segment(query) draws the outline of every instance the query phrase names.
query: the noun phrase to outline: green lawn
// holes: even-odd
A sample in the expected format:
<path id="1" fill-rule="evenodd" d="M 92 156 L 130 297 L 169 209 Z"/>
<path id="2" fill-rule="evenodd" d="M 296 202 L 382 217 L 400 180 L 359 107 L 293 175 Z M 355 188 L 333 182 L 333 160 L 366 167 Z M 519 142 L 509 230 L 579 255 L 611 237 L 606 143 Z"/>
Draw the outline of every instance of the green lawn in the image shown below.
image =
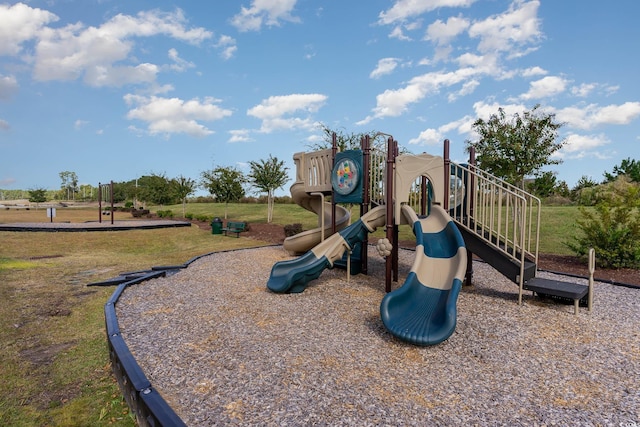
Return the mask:
<path id="1" fill-rule="evenodd" d="M 541 214 L 540 247 L 540 253 L 571 255 L 572 253 L 563 243 L 581 231 L 575 225 L 576 219 L 581 217 L 577 206 L 543 206 Z M 304 230 L 317 227 L 317 216 L 294 204 L 277 204 L 274 209 L 273 222 L 282 225 L 302 222 Z M 228 218 L 249 222 L 265 222 L 266 216 L 266 205 L 260 204 L 250 204 L 230 203 L 227 208 Z M 194 203 L 186 205 L 186 212 L 196 215 L 207 215 L 212 218 L 217 217 L 224 218 L 225 204 L 209 203 Z M 159 210 L 171 210 L 177 218 L 182 216 L 182 204 L 162 207 L 151 207 L 152 211 Z M 400 227 L 400 239 L 405 240 L 415 239 L 409 227 Z M 354 220 L 358 218 L 359 208 L 355 205 L 352 210 Z M 383 236 L 383 230 L 378 230 L 375 235 Z"/>

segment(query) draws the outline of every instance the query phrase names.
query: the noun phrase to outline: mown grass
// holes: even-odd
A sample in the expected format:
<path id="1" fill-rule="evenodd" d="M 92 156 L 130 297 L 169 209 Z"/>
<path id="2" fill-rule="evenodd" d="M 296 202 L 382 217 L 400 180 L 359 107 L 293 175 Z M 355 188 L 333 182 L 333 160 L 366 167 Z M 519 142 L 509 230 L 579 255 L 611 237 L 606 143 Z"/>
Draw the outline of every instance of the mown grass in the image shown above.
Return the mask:
<path id="1" fill-rule="evenodd" d="M 110 370 L 104 328 L 103 307 L 114 288 L 86 287 L 87 283 L 100 281 L 122 272 L 162 265 L 181 263 L 195 256 L 214 251 L 261 245 L 259 241 L 218 236 L 194 227 L 110 232 L 59 233 L 41 232 L 0 232 L 0 317 L 0 375 L 4 384 L 0 389 L 0 425 L 25 426 L 58 425 L 111 425 L 128 426 L 135 425 Z M 574 225 L 579 213 L 576 207 L 543 207 L 540 251 L 544 253 L 569 254 L 563 243 L 576 231 Z M 314 228 L 318 222 L 316 216 L 295 205 L 275 205 L 274 222 L 280 225 L 302 223 L 305 229 Z M 228 204 L 227 213 L 229 218 L 250 222 L 265 222 L 267 206 L 256 204 Z M 49 222 L 44 210 L 4 210 L 0 211 L 0 222 Z M 74 209 L 58 208 L 55 221 L 79 222 L 98 219 L 97 209 Z M 188 204 L 187 213 L 224 217 L 225 207 L 221 204 Z M 401 227 L 401 240 L 414 239 L 409 227 Z M 160 207 L 172 210 L 177 218 L 182 216 L 182 205 Z M 129 213 L 116 212 L 115 219 L 133 219 Z M 358 209 L 354 207 L 351 212 L 357 217 Z"/>
<path id="2" fill-rule="evenodd" d="M 103 280 L 123 272 L 160 265 L 181 263 L 195 256 L 214 251 L 260 245 L 259 241 L 216 236 L 194 227 L 108 232 L 0 232 L 0 316 L 0 375 L 2 382 L 0 389 L 0 425 L 23 426 L 59 425 L 63 426 L 114 425 L 127 426 L 135 425 L 111 372 L 106 344 L 103 311 L 104 304 L 114 288 L 86 287 L 88 283 Z M 44 212 L 1 210 L 0 222 L 33 222 L 41 215 L 40 221 L 47 221 Z M 58 209 L 56 220 L 82 221 L 88 214 L 90 221 L 97 217 L 93 211 L 67 210 Z"/>

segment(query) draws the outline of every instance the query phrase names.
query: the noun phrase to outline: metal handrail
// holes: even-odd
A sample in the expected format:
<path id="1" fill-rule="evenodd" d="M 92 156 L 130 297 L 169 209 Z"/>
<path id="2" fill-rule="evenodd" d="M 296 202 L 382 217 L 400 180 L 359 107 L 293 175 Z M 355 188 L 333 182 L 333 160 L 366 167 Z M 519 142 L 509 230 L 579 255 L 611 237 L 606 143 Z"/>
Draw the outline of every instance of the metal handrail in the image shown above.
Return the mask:
<path id="1" fill-rule="evenodd" d="M 496 248 L 511 259 L 520 263 L 519 287 L 520 285 L 519 302 L 522 298 L 525 259 L 530 258 L 537 264 L 538 260 L 541 207 L 540 199 L 513 185 L 472 165 L 462 165 L 451 162 L 451 173 L 452 177 L 449 191 L 450 197 L 449 204 L 452 217 L 456 223 L 473 233 L 488 244 Z"/>

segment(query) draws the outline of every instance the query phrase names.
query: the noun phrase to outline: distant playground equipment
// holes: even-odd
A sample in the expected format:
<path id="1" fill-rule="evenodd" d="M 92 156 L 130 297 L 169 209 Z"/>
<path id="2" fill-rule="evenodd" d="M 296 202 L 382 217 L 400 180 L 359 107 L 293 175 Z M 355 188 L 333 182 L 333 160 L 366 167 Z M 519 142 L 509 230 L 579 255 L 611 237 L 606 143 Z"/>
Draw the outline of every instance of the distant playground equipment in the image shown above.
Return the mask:
<path id="1" fill-rule="evenodd" d="M 283 247 L 292 254 L 304 254 L 296 258 L 275 263 L 266 286 L 275 293 L 300 293 L 327 268 L 339 267 L 347 269 L 347 274 L 367 273 L 368 234 L 384 226 L 386 238 L 378 240 L 377 250 L 385 259 L 385 294 L 380 307 L 382 323 L 397 338 L 418 345 L 435 345 L 449 338 L 456 329 L 457 299 L 463 283 L 472 284 L 472 258 L 474 253 L 519 286 L 518 303 L 522 305 L 523 291 L 528 290 L 536 294 L 574 302 L 576 315 L 581 301 L 591 309 L 593 279 L 588 286 L 536 277 L 541 209 L 540 199 L 475 167 L 475 152 L 471 150 L 469 164 L 456 164 L 449 159 L 449 140 L 444 140 L 444 156 L 399 154 L 397 142 L 390 135 L 378 134 L 387 136 L 386 144 L 372 145 L 369 135 L 361 139 L 361 149 L 338 152 L 335 133 L 331 149 L 295 154 L 296 180 L 290 190 L 296 203 L 318 215 L 318 227 L 287 238 Z M 410 225 L 416 237 L 416 257 L 403 286 L 391 291 L 391 281 L 398 282 L 398 225 Z M 351 225 L 349 211 L 338 203 L 359 204 L 361 217 Z M 590 273 L 593 278 L 593 268 L 590 264 Z"/>
<path id="2" fill-rule="evenodd" d="M 110 181 L 109 184 L 104 184 L 98 183 L 98 194 L 99 216 L 99 222 L 101 224 L 103 215 L 110 215 L 111 224 L 114 224 L 114 206 L 113 181 Z M 110 202 L 110 208 L 108 211 L 103 209 L 103 202 Z"/>

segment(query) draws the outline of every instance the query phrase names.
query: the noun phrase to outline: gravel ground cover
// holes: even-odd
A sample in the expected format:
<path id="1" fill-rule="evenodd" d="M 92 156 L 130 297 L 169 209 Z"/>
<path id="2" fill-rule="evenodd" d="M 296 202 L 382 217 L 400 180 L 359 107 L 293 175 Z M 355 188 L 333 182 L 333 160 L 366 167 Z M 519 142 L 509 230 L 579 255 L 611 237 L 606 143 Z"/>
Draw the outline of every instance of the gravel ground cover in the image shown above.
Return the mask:
<path id="1" fill-rule="evenodd" d="M 544 302 L 526 294 L 524 306 L 517 305 L 517 287 L 484 263 L 475 262 L 474 287 L 464 287 L 458 300 L 458 322 L 456 332 L 444 343 L 431 347 L 416 347 L 397 340 L 386 331 L 379 317 L 379 305 L 384 293 L 384 261 L 370 248 L 369 276 L 357 275 L 347 280 L 345 270 L 327 270 L 301 294 L 282 295 L 269 292 L 265 285 L 274 262 L 290 258 L 280 246 L 213 254 L 202 258 L 175 275 L 149 281 L 126 289 L 116 307 L 122 335 L 151 382 L 188 426 L 233 425 L 359 425 L 419 426 L 430 425 L 519 425 L 640 426 L 640 371 L 639 290 L 596 282 L 593 313 L 581 307 L 579 316 L 573 315 L 573 306 Z M 413 261 L 413 251 L 400 250 L 400 286 Z"/>

